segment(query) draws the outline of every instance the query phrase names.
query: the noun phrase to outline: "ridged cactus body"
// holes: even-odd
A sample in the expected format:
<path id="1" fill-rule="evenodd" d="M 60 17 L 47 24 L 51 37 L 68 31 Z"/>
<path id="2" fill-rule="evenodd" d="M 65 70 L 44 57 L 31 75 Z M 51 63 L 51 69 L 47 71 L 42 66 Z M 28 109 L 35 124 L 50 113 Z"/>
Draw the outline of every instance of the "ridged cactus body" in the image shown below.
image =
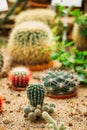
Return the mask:
<path id="1" fill-rule="evenodd" d="M 43 82 L 45 87 L 46 87 L 47 91 L 47 93 L 54 94 L 52 95 L 64 94 L 73 93 L 79 82 L 79 78 L 78 78 L 77 74 L 73 73 L 75 72 L 65 71 L 60 71 L 62 70 L 58 71 L 47 71 L 47 72 L 42 79 Z"/>
<path id="2" fill-rule="evenodd" d="M 38 105 L 43 105 L 43 103 L 45 95 L 45 90 L 41 84 L 33 84 L 29 85 L 29 86 L 27 90 L 27 96 L 29 100 L 31 105 L 36 107 Z"/>
<path id="3" fill-rule="evenodd" d="M 53 10 L 47 9 L 35 9 L 33 10 L 29 10 L 21 12 L 16 18 L 16 25 L 17 25 L 23 22 L 27 21 L 31 21 L 35 20 L 36 21 L 40 21 L 50 26 L 51 27 L 53 27 L 55 22 L 55 18 L 54 18 L 56 14 Z"/>
<path id="4" fill-rule="evenodd" d="M 4 63 L 4 59 L 2 54 L 0 52 L 0 73 L 1 71 Z"/>
<path id="5" fill-rule="evenodd" d="M 46 51 L 43 55 L 42 50 L 43 50 L 47 48 L 53 46 L 49 43 L 51 42 L 52 44 L 51 40 L 53 37 L 52 33 L 49 27 L 43 23 L 39 22 L 38 22 L 32 21 L 34 22 L 26 22 L 21 24 L 13 29 L 12 33 L 11 33 L 8 45 L 8 53 L 10 54 L 13 61 L 13 62 L 25 64 L 31 65 L 35 65 L 39 64 L 48 63 L 50 60 L 50 53 L 52 52 L 48 51 Z"/>
<path id="6" fill-rule="evenodd" d="M 31 74 L 32 73 L 25 68 L 21 67 L 17 67 L 13 69 L 9 74 L 9 78 L 11 82 L 11 84 L 15 87 L 19 89 L 22 88 L 26 88 L 30 79 Z"/>
<path id="7" fill-rule="evenodd" d="M 75 22 L 72 34 L 73 39 L 76 44 L 76 45 L 78 49 L 84 51 L 82 50 L 87 50 L 87 14 L 86 14 L 82 16 L 81 19 L 81 23 L 77 24 Z"/>

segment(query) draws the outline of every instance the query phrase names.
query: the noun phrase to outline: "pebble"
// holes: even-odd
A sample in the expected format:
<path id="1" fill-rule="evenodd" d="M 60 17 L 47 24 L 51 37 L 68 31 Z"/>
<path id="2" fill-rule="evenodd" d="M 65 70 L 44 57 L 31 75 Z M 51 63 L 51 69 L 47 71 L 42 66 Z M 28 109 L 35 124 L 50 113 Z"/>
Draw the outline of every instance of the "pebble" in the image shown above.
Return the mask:
<path id="1" fill-rule="evenodd" d="M 3 122 L 5 124 L 9 124 L 10 122 L 10 120 L 6 119 L 4 119 Z"/>
<path id="2" fill-rule="evenodd" d="M 6 99 L 5 103 L 10 104 L 12 102 L 8 100 L 8 102 Z"/>
<path id="3" fill-rule="evenodd" d="M 87 112 L 84 112 L 83 115 L 86 116 L 87 116 Z"/>

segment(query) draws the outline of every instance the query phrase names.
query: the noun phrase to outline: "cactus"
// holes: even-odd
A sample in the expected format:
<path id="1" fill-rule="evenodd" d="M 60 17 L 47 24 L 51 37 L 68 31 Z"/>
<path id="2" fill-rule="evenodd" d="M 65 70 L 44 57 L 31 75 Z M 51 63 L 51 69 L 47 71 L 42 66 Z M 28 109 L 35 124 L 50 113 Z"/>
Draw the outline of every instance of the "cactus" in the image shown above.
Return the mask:
<path id="1" fill-rule="evenodd" d="M 65 124 L 64 123 L 60 123 L 58 126 L 57 122 L 46 112 L 43 112 L 42 115 L 42 117 L 46 120 L 48 124 L 48 128 L 54 130 L 69 130 L 69 128 L 65 126 Z"/>
<path id="2" fill-rule="evenodd" d="M 2 70 L 4 62 L 3 56 L 0 52 L 0 73 Z"/>
<path id="3" fill-rule="evenodd" d="M 41 53 L 44 49 L 52 46 L 52 44 L 48 44 L 49 42 L 53 37 L 52 33 L 49 27 L 43 23 L 39 22 L 38 22 L 32 21 L 34 22 L 26 22 L 21 24 L 13 29 L 12 33 L 11 33 L 8 45 L 8 53 L 10 54 L 13 61 L 13 62 L 25 64 L 31 65 L 35 65 L 47 63 L 50 61 L 50 54 L 51 52 L 49 50 L 43 53 Z"/>
<path id="4" fill-rule="evenodd" d="M 9 77 L 10 80 L 12 85 L 15 87 L 20 89 L 21 88 L 26 88 L 30 79 L 31 74 L 30 71 L 29 72 L 26 68 L 22 67 L 17 67 L 15 68 L 10 72 Z"/>
<path id="5" fill-rule="evenodd" d="M 60 71 L 56 70 L 57 71 L 47 71 L 47 72 L 43 78 L 42 76 L 42 81 L 43 81 L 45 88 L 46 86 L 47 92 L 48 93 L 55 95 L 62 94 L 66 94 L 73 93 L 75 89 L 79 82 L 79 78 L 78 78 L 77 74 L 74 73 L 74 72 L 59 70 Z"/>
<path id="6" fill-rule="evenodd" d="M 45 95 L 45 90 L 41 84 L 30 84 L 27 90 L 27 96 L 30 101 L 30 103 L 31 105 L 36 107 L 37 105 L 41 105 L 42 107 Z"/>
<path id="7" fill-rule="evenodd" d="M 51 27 L 53 27 L 55 22 L 55 18 L 54 18 L 56 13 L 52 10 L 48 9 L 36 9 L 32 10 L 29 10 L 21 12 L 18 16 L 17 15 L 15 22 L 16 20 L 16 25 L 17 25 L 23 22 L 27 21 L 31 21 L 36 20 L 34 21 L 39 21 L 43 22 Z"/>
<path id="8" fill-rule="evenodd" d="M 87 50 L 87 14 L 86 14 L 82 16 L 81 17 L 81 22 L 78 24 L 75 23 L 74 26 L 72 34 L 73 39 L 76 44 L 77 48 L 82 51 L 85 50 Z"/>

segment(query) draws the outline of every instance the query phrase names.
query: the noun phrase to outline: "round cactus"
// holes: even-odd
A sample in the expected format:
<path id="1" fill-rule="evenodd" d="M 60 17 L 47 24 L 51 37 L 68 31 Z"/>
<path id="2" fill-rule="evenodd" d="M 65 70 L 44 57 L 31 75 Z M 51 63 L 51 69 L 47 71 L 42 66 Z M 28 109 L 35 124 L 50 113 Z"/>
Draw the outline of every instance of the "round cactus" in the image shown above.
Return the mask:
<path id="1" fill-rule="evenodd" d="M 30 84 L 27 90 L 27 96 L 30 101 L 30 103 L 31 105 L 36 107 L 38 105 L 43 105 L 43 103 L 45 95 L 45 90 L 41 84 Z"/>
<path id="2" fill-rule="evenodd" d="M 49 50 L 43 53 L 42 54 L 42 50 L 47 49 L 47 48 L 52 46 L 53 45 L 48 43 L 52 41 L 50 40 L 53 39 L 53 36 L 51 31 L 49 27 L 43 23 L 39 22 L 32 21 L 34 22 L 26 22 L 21 24 L 15 28 L 13 30 L 10 36 L 9 42 L 8 45 L 8 53 L 10 54 L 13 61 L 13 62 L 25 64 L 31 65 L 35 65 L 47 63 L 50 61 L 50 55 L 51 51 L 49 51 Z"/>
<path id="3" fill-rule="evenodd" d="M 47 92 L 48 93 L 55 95 L 62 94 L 66 94 L 73 93 L 75 89 L 79 83 L 79 79 L 76 73 L 68 71 L 48 71 L 44 77 L 43 76 L 42 80 L 43 81 L 45 88 L 46 86 Z"/>
<path id="4" fill-rule="evenodd" d="M 13 86 L 19 89 L 23 89 L 24 87 L 24 90 L 27 86 L 30 79 L 31 74 L 30 71 L 29 72 L 26 68 L 22 67 L 17 67 L 13 69 L 9 74 L 9 78 L 11 82 L 12 86 Z"/>
<path id="5" fill-rule="evenodd" d="M 36 20 L 34 21 L 39 21 L 43 22 L 51 27 L 53 27 L 55 22 L 55 18 L 54 18 L 56 14 L 53 10 L 47 9 L 36 9 L 32 10 L 29 10 L 21 12 L 18 16 L 17 15 L 15 22 L 16 20 L 16 25 L 17 25 L 23 22 L 27 21 L 31 21 Z"/>
<path id="6" fill-rule="evenodd" d="M 1 72 L 4 62 L 3 56 L 0 52 L 0 72 Z"/>
<path id="7" fill-rule="evenodd" d="M 73 39 L 76 44 L 77 48 L 82 51 L 85 50 L 87 50 L 87 14 L 86 14 L 82 16 L 81 17 L 81 22 L 78 24 L 75 23 L 74 26 L 72 34 Z"/>

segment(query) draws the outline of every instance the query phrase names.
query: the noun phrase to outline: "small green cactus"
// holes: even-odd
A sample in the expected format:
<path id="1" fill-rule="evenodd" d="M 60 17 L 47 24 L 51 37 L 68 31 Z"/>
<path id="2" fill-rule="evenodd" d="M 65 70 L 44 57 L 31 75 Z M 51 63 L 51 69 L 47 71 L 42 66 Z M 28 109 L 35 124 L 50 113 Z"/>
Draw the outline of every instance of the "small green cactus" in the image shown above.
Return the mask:
<path id="1" fill-rule="evenodd" d="M 29 10 L 21 12 L 18 16 L 17 15 L 15 22 L 16 20 L 16 25 L 17 25 L 26 21 L 31 21 L 35 20 L 36 21 L 40 21 L 50 26 L 51 27 L 53 27 L 55 22 L 55 18 L 54 18 L 56 14 L 53 10 L 47 9 L 35 9 L 33 10 Z"/>
<path id="2" fill-rule="evenodd" d="M 64 71 L 58 70 L 60 71 L 55 70 L 57 71 L 47 71 L 47 73 L 45 75 L 42 79 L 43 82 L 45 87 L 46 87 L 47 91 L 47 93 L 49 93 L 55 95 L 62 94 L 66 94 L 73 93 L 79 82 L 79 79 L 76 73 L 68 71 Z"/>
<path id="3" fill-rule="evenodd" d="M 34 22 L 25 22 L 14 28 L 10 36 L 9 42 L 8 45 L 8 52 L 11 56 L 12 61 L 20 64 L 20 63 L 22 64 L 35 65 L 47 63 L 51 60 L 50 57 L 51 50 L 50 52 L 49 50 L 43 53 L 42 54 L 42 50 L 46 49 L 47 48 L 52 46 L 53 45 L 48 43 L 51 42 L 52 44 L 51 39 L 53 39 L 53 35 L 50 28 L 48 26 L 41 22 L 37 22 L 33 21 Z"/>
<path id="4" fill-rule="evenodd" d="M 30 101 L 30 104 L 35 107 L 38 105 L 43 105 L 43 103 L 45 95 L 45 90 L 41 84 L 30 84 L 27 90 L 27 96 Z"/>
<path id="5" fill-rule="evenodd" d="M 75 22 L 72 34 L 72 37 L 74 41 L 75 42 L 78 49 L 82 51 L 87 50 L 87 14 L 86 14 L 82 16 L 81 17 L 81 22 L 77 24 Z"/>
<path id="6" fill-rule="evenodd" d="M 46 112 L 43 112 L 42 115 L 42 117 L 46 120 L 48 124 L 48 128 L 54 130 L 69 130 L 69 128 L 67 126 L 66 127 L 64 123 L 60 123 L 58 126 L 57 122 Z"/>

